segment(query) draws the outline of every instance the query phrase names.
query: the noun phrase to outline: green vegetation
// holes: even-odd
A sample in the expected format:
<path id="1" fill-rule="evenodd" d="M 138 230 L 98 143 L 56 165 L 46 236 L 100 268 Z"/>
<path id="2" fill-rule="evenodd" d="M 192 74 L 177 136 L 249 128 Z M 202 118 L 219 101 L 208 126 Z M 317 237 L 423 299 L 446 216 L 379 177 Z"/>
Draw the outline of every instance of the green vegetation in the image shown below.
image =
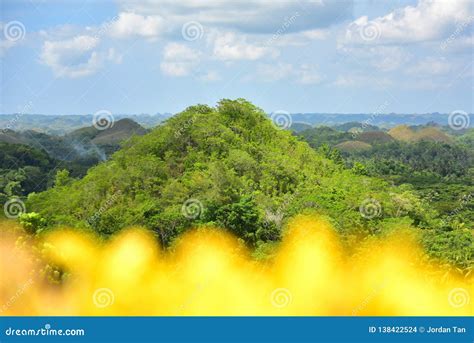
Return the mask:
<path id="1" fill-rule="evenodd" d="M 64 169 L 68 170 L 72 177 L 80 178 L 84 176 L 89 168 L 105 160 L 114 152 L 120 149 L 121 143 L 135 135 L 142 135 L 146 133 L 145 129 L 130 119 L 122 119 L 115 122 L 113 126 L 104 130 L 100 130 L 92 126 L 79 129 L 64 136 L 56 136 L 34 131 L 17 132 L 10 130 L 0 131 L 0 145 L 1 149 L 0 156 L 0 197 L 25 196 L 32 192 L 42 191 L 52 185 L 56 171 Z"/>
<path id="2" fill-rule="evenodd" d="M 272 256 L 288 220 L 299 214 L 314 214 L 326 217 L 332 222 L 349 250 L 354 251 L 370 237 L 408 228 L 417 236 L 430 256 L 464 274 L 472 270 L 474 209 L 473 200 L 473 130 L 451 131 L 445 128 L 421 126 L 414 127 L 402 126 L 387 131 L 371 125 L 352 122 L 332 127 L 315 127 L 299 123 L 286 131 L 277 129 L 265 113 L 243 99 L 222 101 L 214 108 L 203 105 L 192 106 L 149 132 L 131 120 L 121 119 L 105 131 L 87 126 L 63 136 L 53 136 L 32 131 L 21 132 L 3 131 L 0 137 L 0 196 L 3 202 L 18 196 L 25 199 L 28 213 L 22 214 L 19 219 L 26 232 L 33 234 L 64 225 L 81 230 L 93 230 L 105 238 L 129 226 L 142 225 L 150 229 L 164 246 L 170 246 L 181 233 L 197 226 L 218 226 L 233 233 L 252 249 L 255 257 L 265 259 Z"/>
<path id="3" fill-rule="evenodd" d="M 25 196 L 32 192 L 45 190 L 52 182 L 52 177 L 50 172 L 56 164 L 56 161 L 48 156 L 45 152 L 22 144 L 9 144 L 0 142 L 0 200 L 2 204 L 9 198 L 15 196 Z"/>
<path id="4" fill-rule="evenodd" d="M 387 133 L 380 131 L 347 133 L 326 127 L 319 127 L 301 132 L 299 136 L 313 147 L 326 152 L 326 156 L 335 160 L 343 160 L 342 164 L 357 174 L 385 180 L 401 189 L 407 189 L 425 204 L 429 204 L 434 220 L 427 226 L 415 222 L 418 227 L 423 228 L 421 240 L 430 255 L 442 261 L 452 263 L 467 274 L 472 268 L 473 249 L 472 229 L 474 225 L 474 205 L 473 201 L 474 189 L 474 152 L 473 129 L 460 133 L 455 137 L 450 136 L 438 127 L 418 127 L 398 126 Z"/>
<path id="5" fill-rule="evenodd" d="M 314 149 L 290 132 L 277 129 L 262 111 L 243 99 L 221 101 L 216 108 L 200 105 L 190 107 L 144 136 L 131 139 L 106 162 L 91 168 L 83 179 L 75 180 L 64 174 L 58 175 L 54 187 L 44 192 L 29 194 L 27 208 L 40 217 L 29 218 L 30 227 L 52 227 L 63 225 L 96 231 L 105 237 L 131 225 L 142 225 L 149 228 L 166 247 L 179 235 L 192 227 L 214 225 L 228 229 L 256 250 L 254 255 L 263 258 L 272 254 L 272 247 L 280 238 L 286 222 L 295 215 L 302 213 L 323 215 L 331 220 L 349 248 L 356 249 L 361 240 L 398 228 L 410 227 L 419 234 L 430 255 L 456 267 L 464 273 L 469 271 L 472 254 L 473 237 L 465 225 L 454 224 L 454 217 L 462 216 L 462 209 L 454 215 L 443 215 L 410 184 L 394 185 L 388 173 L 374 172 L 365 151 L 353 153 L 342 153 L 333 146 L 355 135 L 326 128 L 317 130 L 327 133 L 325 140 L 317 134 L 312 136 L 317 141 Z M 401 161 L 390 168 L 404 172 L 413 168 L 425 168 L 427 164 L 413 165 L 402 159 L 425 150 L 423 146 L 411 152 L 403 152 L 408 146 L 389 140 L 387 150 L 395 149 L 394 155 Z M 430 166 L 429 174 L 434 171 L 451 174 L 449 168 L 456 169 L 466 152 L 461 148 L 459 157 L 446 166 L 442 163 Z M 443 158 L 453 153 L 452 147 L 434 145 L 432 149 L 441 149 Z M 305 129 L 301 137 L 307 137 L 312 135 Z M 374 144 L 381 140 L 377 135 Z"/>

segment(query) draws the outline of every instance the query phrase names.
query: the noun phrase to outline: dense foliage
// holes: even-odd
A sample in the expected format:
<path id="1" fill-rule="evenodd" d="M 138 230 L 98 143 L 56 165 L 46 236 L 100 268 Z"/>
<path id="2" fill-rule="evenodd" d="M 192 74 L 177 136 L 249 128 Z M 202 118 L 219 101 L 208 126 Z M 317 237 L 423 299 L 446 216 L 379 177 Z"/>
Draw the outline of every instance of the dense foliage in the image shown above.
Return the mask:
<path id="1" fill-rule="evenodd" d="M 0 200 L 2 204 L 9 198 L 13 196 L 24 196 L 32 192 L 45 190 L 52 180 L 51 170 L 56 166 L 56 161 L 43 151 L 21 144 L 0 143 Z"/>
<path id="2" fill-rule="evenodd" d="M 451 245 L 452 238 L 437 239 L 437 230 L 451 230 L 435 210 L 408 185 L 397 187 L 377 177 L 368 176 L 362 163 L 359 168 L 347 169 L 340 153 L 326 144 L 316 151 L 287 131 L 277 129 L 263 112 L 245 100 L 222 100 L 216 108 L 200 105 L 190 107 L 147 135 L 131 140 L 108 161 L 92 168 L 82 180 L 72 180 L 66 175 L 61 176 L 54 187 L 45 192 L 29 195 L 28 210 L 37 212 L 44 221 L 40 224 L 49 227 L 62 224 L 94 230 L 106 236 L 131 225 L 143 225 L 154 231 L 163 245 L 169 245 L 180 233 L 199 225 L 214 225 L 228 229 L 256 250 L 256 257 L 271 254 L 272 242 L 278 241 L 288 219 L 300 213 L 314 213 L 328 217 L 334 224 L 348 246 L 355 250 L 360 239 L 401 227 L 410 227 L 414 230 L 424 229 L 427 235 L 424 240 L 428 248 L 436 246 L 437 252 L 432 256 L 443 258 L 464 270 L 472 253 L 472 236 L 464 234 L 451 233 L 471 255 L 439 256 L 439 251 Z"/>
<path id="3" fill-rule="evenodd" d="M 395 137 L 380 131 L 366 132 L 343 132 L 327 127 L 312 128 L 299 133 L 299 137 L 334 161 L 338 161 L 357 174 L 383 179 L 404 189 L 408 189 L 432 209 L 437 219 L 422 231 L 422 241 L 430 255 L 444 261 L 449 261 L 467 272 L 472 269 L 473 248 L 472 230 L 474 223 L 474 158 L 473 129 L 462 132 L 456 132 L 458 136 L 454 139 L 446 135 L 443 131 L 454 133 L 450 130 L 420 126 L 413 128 L 401 126 L 388 132 Z"/>

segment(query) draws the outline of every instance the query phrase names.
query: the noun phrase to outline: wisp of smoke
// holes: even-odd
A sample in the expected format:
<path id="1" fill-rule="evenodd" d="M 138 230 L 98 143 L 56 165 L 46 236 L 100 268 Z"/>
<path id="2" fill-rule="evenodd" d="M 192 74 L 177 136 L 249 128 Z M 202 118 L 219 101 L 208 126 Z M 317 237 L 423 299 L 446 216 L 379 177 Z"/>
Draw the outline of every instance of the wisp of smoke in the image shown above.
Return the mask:
<path id="1" fill-rule="evenodd" d="M 160 249 L 152 235 L 143 229 L 131 228 L 104 242 L 95 237 L 71 230 L 59 230 L 51 232 L 39 242 L 30 242 L 24 238 L 3 235 L 0 244 L 2 255 L 0 266 L 0 314 L 5 315 L 192 315 L 258 315 L 297 315 L 362 315 L 473 315 L 469 297 L 473 290 L 469 280 L 455 277 L 441 278 L 438 270 L 421 257 L 423 252 L 409 235 L 401 233 L 383 238 L 376 238 L 362 244 L 356 253 L 346 251 L 332 227 L 324 220 L 311 217 L 298 217 L 289 224 L 275 257 L 270 261 L 258 261 L 250 257 L 249 253 L 236 238 L 219 229 L 197 229 L 182 236 L 172 248 L 165 251 Z M 45 280 L 45 261 L 51 266 L 66 273 L 61 282 L 53 283 Z"/>

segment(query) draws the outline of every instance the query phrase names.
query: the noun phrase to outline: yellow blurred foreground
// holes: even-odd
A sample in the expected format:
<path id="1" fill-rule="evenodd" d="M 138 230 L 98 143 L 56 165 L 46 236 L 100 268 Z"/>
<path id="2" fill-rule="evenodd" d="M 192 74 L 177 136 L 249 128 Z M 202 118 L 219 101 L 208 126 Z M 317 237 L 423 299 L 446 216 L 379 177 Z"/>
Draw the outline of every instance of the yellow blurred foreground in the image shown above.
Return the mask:
<path id="1" fill-rule="evenodd" d="M 236 239 L 221 230 L 201 229 L 185 234 L 171 251 L 161 251 L 149 233 L 139 229 L 126 230 L 107 243 L 101 243 L 97 238 L 66 230 L 59 230 L 50 234 L 41 242 L 31 242 L 18 249 L 18 237 L 4 233 L 1 240 L 0 285 L 0 314 L 6 315 L 277 315 L 472 315 L 472 287 L 468 280 L 451 277 L 440 278 L 441 273 L 420 259 L 421 252 L 408 235 L 398 234 L 394 238 L 374 239 L 362 246 L 359 253 L 349 256 L 344 250 L 329 224 L 319 219 L 300 217 L 291 223 L 272 263 L 255 261 Z M 43 261 L 36 256 L 45 256 L 49 262 L 67 271 L 68 275 L 61 284 L 52 284 L 40 276 Z"/>

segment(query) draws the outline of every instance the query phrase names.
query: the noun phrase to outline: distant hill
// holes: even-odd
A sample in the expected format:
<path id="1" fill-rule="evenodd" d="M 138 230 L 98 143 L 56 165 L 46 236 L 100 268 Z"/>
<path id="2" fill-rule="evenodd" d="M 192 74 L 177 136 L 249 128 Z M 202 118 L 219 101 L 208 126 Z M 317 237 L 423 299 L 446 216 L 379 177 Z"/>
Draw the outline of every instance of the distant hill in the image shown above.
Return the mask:
<path id="1" fill-rule="evenodd" d="M 425 125 L 431 122 L 436 124 L 445 126 L 448 125 L 448 120 L 449 114 L 441 113 L 409 114 L 397 114 L 393 113 L 385 114 L 363 113 L 357 114 L 331 113 L 293 113 L 292 118 L 293 122 L 304 122 L 313 125 L 313 126 L 318 125 L 333 126 L 341 124 L 353 122 L 362 123 L 369 123 L 380 128 L 391 128 L 400 125 Z M 471 123 L 472 128 L 473 123 Z"/>
<path id="2" fill-rule="evenodd" d="M 382 131 L 370 131 L 366 132 L 362 132 L 356 136 L 357 140 L 370 144 L 381 144 L 390 142 L 394 140 L 394 138 L 387 133 Z"/>
<path id="3" fill-rule="evenodd" d="M 107 157 L 120 148 L 120 143 L 135 135 L 140 136 L 146 134 L 147 130 L 137 123 L 130 119 L 124 118 L 113 123 L 112 126 L 103 130 L 100 130 L 93 126 L 83 128 L 76 130 L 65 136 L 65 139 L 72 142 L 75 146 L 82 145 L 83 149 L 87 150 L 94 149 L 97 151 L 102 151 L 103 153 L 102 159 L 105 160 Z"/>
<path id="4" fill-rule="evenodd" d="M 294 132 L 299 132 L 309 129 L 313 128 L 312 127 L 312 125 L 308 124 L 309 123 L 293 122 L 289 129 L 290 130 Z"/>
<path id="5" fill-rule="evenodd" d="M 59 161 L 66 161 L 68 164 L 68 168 L 73 176 L 82 176 L 88 168 L 102 161 L 106 160 L 109 156 L 120 148 L 121 142 L 135 135 L 144 135 L 148 131 L 133 120 L 126 118 L 113 123 L 114 125 L 104 130 L 100 130 L 92 126 L 80 128 L 64 136 L 52 135 L 32 130 L 28 130 L 20 132 L 9 130 L 0 131 L 0 142 L 26 145 L 39 150 L 46 152 L 50 157 Z"/>
<path id="6" fill-rule="evenodd" d="M 341 125 L 345 125 L 337 129 L 343 131 L 348 131 L 353 127 L 345 127 L 346 123 L 356 123 L 366 131 L 374 131 L 381 127 L 386 129 L 401 125 L 407 125 L 411 126 L 418 125 L 447 125 L 449 114 L 434 113 L 418 114 L 382 114 L 364 113 L 356 114 L 334 113 L 291 113 L 293 123 L 304 123 L 311 126 L 322 125 L 328 126 Z M 81 115 L 58 115 L 24 114 L 18 113 L 16 114 L 0 114 L 0 130 L 11 129 L 17 131 L 32 130 L 51 134 L 62 135 L 80 128 L 90 126 L 93 119 L 93 114 Z M 151 128 L 157 126 L 174 115 L 170 113 L 144 114 L 117 114 L 113 113 L 113 117 L 117 121 L 124 118 L 128 118 L 133 120 L 145 128 Z"/>
<path id="7" fill-rule="evenodd" d="M 23 131 L 30 130 L 57 135 L 63 135 L 84 127 L 92 126 L 93 120 L 93 115 L 52 115 L 30 114 L 0 114 L 0 131 L 5 130 Z M 117 122 L 125 118 L 130 119 L 144 127 L 149 128 L 157 126 L 168 118 L 173 114 L 165 113 L 167 114 L 157 114 L 153 115 L 145 114 L 112 114 L 115 121 Z"/>
<path id="8" fill-rule="evenodd" d="M 376 131 L 380 131 L 381 129 L 375 125 L 371 125 L 367 123 L 353 122 L 347 122 L 349 123 L 340 124 L 332 126 L 335 130 L 346 132 L 359 132 Z"/>
<path id="9" fill-rule="evenodd" d="M 128 118 L 124 118 L 114 123 L 112 127 L 105 130 L 101 131 L 92 139 L 92 143 L 100 145 L 103 144 L 115 144 L 129 138 L 134 135 L 140 136 L 146 134 L 148 131 L 140 125 L 134 121 Z"/>
<path id="10" fill-rule="evenodd" d="M 406 125 L 400 125 L 389 130 L 388 133 L 391 136 L 395 139 L 399 141 L 412 142 L 416 140 L 415 137 L 415 131 L 414 131 Z"/>
<path id="11" fill-rule="evenodd" d="M 437 142 L 452 143 L 453 139 L 439 128 L 437 127 L 425 127 L 417 131 L 411 128 L 406 125 L 402 125 L 395 127 L 388 131 L 388 134 L 397 140 L 407 142 L 430 141 Z"/>
<path id="12" fill-rule="evenodd" d="M 12 130 L 2 130 L 4 131 L 0 131 L 0 142 L 8 143 L 13 144 L 25 144 L 25 141 L 20 134 Z"/>
<path id="13" fill-rule="evenodd" d="M 359 152 L 369 150 L 373 147 L 369 144 L 364 142 L 355 140 L 356 141 L 348 141 L 335 145 L 337 146 L 334 147 L 343 152 L 353 153 L 354 152 Z"/>
<path id="14" fill-rule="evenodd" d="M 320 126 L 293 133 L 301 137 L 310 144 L 312 148 L 317 148 L 325 144 L 333 146 L 342 142 L 353 139 L 353 134 L 346 132 L 342 132 L 326 126 Z"/>
<path id="15" fill-rule="evenodd" d="M 448 135 L 440 130 L 439 128 L 435 127 L 427 127 L 422 129 L 416 133 L 416 137 L 417 141 L 428 140 L 426 141 L 431 141 L 448 143 L 452 143 L 453 139 Z"/>
<path id="16" fill-rule="evenodd" d="M 134 135 L 143 135 L 147 133 L 147 130 L 134 121 L 128 118 L 124 118 L 114 122 L 112 126 L 104 130 L 100 130 L 93 126 L 81 128 L 71 132 L 64 137 L 75 140 L 89 140 L 91 143 L 99 145 L 110 144 L 117 144 L 124 140 L 129 138 Z"/>

